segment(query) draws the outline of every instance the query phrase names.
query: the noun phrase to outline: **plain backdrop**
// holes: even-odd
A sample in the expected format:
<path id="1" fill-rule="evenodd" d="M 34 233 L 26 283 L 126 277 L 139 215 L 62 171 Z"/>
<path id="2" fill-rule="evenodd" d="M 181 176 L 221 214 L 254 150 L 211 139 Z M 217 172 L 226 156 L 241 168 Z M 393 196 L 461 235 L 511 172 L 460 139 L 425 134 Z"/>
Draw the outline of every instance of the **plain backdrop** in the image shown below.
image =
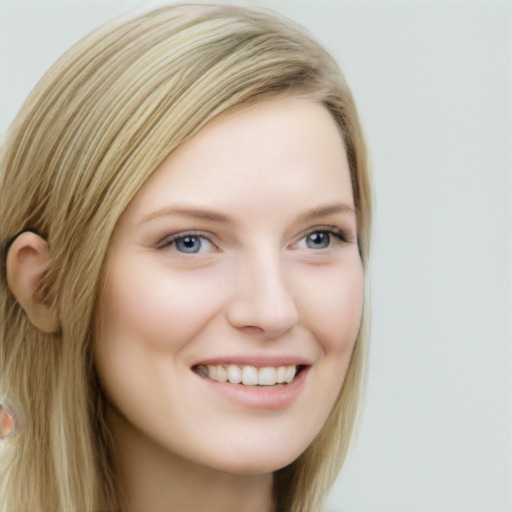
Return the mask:
<path id="1" fill-rule="evenodd" d="M 487 0 L 390 1 L 386 0 L 342 1 L 282 1 L 230 2 L 236 4 L 265 6 L 284 13 L 309 28 L 336 56 L 355 95 L 371 150 L 376 196 L 376 217 L 371 276 L 373 321 L 367 401 L 357 440 L 329 500 L 330 512 L 512 512 L 512 2 Z M 4 133 L 20 105 L 42 74 L 65 49 L 101 22 L 128 10 L 148 3 L 141 0 L 75 1 L 0 0 L 0 134 Z"/>

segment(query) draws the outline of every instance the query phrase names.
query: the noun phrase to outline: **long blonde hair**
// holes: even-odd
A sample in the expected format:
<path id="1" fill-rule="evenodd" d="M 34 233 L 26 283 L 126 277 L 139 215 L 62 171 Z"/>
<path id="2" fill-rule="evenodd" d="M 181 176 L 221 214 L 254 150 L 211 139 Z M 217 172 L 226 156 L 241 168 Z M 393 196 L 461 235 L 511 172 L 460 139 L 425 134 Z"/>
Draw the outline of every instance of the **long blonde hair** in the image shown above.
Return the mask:
<path id="1" fill-rule="evenodd" d="M 1 155 L 2 322 L 0 360 L 0 399 L 15 408 L 20 426 L 18 434 L 3 445 L 0 463 L 0 509 L 6 512 L 119 510 L 123 507 L 115 491 L 116 475 L 108 429 L 104 422 L 104 402 L 91 355 L 107 250 L 116 224 L 137 192 L 166 157 L 208 123 L 226 111 L 281 94 L 306 96 L 324 104 L 338 124 L 347 151 L 357 212 L 360 256 L 367 267 L 370 216 L 370 192 L 365 148 L 352 96 L 335 62 L 319 44 L 293 23 L 263 11 L 229 6 L 177 5 L 162 8 L 133 17 L 110 22 L 85 37 L 54 64 L 27 99 L 10 130 Z M 298 460 L 275 473 L 275 498 L 278 511 L 318 512 L 346 456 L 357 413 L 366 352 L 365 320 L 363 320 L 340 396 L 320 434 Z M 41 291 L 59 315 L 60 331 L 49 335 L 34 328 L 8 288 L 4 261 L 11 240 L 25 229 L 45 237 L 53 254 Z"/>

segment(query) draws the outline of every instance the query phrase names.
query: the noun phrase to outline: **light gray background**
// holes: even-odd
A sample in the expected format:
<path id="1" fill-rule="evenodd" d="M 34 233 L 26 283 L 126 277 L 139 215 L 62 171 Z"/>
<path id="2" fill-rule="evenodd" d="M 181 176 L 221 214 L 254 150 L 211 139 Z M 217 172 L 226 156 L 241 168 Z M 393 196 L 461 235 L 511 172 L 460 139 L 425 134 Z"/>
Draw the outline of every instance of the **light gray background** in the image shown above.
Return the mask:
<path id="1" fill-rule="evenodd" d="M 372 154 L 377 201 L 372 273 L 373 331 L 366 407 L 358 439 L 330 497 L 329 510 L 359 512 L 503 512 L 512 510 L 512 134 L 512 3 L 508 1 L 472 0 L 391 1 L 387 0 L 342 1 L 263 1 L 231 3 L 266 6 L 284 13 L 308 27 L 337 57 L 358 102 Z M 78 1 L 0 0 L 0 135 L 4 132 L 27 94 L 45 70 L 65 49 L 95 26 L 116 14 L 147 3 L 141 0 Z"/>

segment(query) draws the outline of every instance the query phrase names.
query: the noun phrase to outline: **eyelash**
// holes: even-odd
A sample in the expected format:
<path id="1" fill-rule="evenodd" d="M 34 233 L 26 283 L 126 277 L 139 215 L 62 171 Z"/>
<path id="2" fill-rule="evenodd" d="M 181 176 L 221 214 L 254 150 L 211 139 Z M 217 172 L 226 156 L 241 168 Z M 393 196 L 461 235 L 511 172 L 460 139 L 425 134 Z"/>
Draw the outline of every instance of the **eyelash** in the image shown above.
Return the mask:
<path id="1" fill-rule="evenodd" d="M 305 234 L 299 239 L 297 243 L 305 239 L 311 235 L 317 233 L 322 233 L 334 236 L 336 239 L 342 243 L 348 243 L 349 238 L 344 230 L 336 227 L 328 226 L 320 226 L 312 229 Z M 328 248 L 332 245 L 333 241 L 331 239 Z"/>
<path id="2" fill-rule="evenodd" d="M 206 240 L 210 244 L 216 247 L 214 243 L 210 239 L 209 234 L 201 231 L 191 231 L 187 232 L 183 232 L 177 233 L 168 237 L 161 242 L 158 246 L 159 249 L 163 249 L 169 247 L 173 244 L 181 240 L 188 238 L 192 238 Z M 178 251 L 175 249 L 177 253 L 186 254 L 186 252 Z M 189 253 L 192 254 L 197 254 L 195 253 Z"/>
<path id="3" fill-rule="evenodd" d="M 162 249 L 167 248 L 179 241 L 188 238 L 205 240 L 214 247 L 217 247 L 211 240 L 209 234 L 201 231 L 190 231 L 188 232 L 183 232 L 172 235 L 168 237 L 162 242 L 158 244 L 157 248 Z M 349 238 L 344 230 L 342 230 L 336 227 L 319 226 L 312 229 L 300 237 L 300 239 L 293 245 L 296 245 L 303 240 L 315 233 L 322 233 L 334 236 L 339 241 L 342 243 L 348 243 Z M 175 248 L 176 252 L 183 254 L 198 254 L 198 252 L 192 252 L 188 253 L 184 251 L 179 251 Z M 329 244 L 327 248 L 316 249 L 319 250 L 326 249 L 332 246 L 333 241 L 329 239 Z"/>

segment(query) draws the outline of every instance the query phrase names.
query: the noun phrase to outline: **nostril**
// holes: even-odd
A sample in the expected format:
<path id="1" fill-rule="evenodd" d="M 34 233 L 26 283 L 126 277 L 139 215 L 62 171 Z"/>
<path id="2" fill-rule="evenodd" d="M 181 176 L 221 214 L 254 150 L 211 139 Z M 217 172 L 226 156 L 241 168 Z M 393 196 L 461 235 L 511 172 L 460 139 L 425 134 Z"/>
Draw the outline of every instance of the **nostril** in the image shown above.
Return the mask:
<path id="1" fill-rule="evenodd" d="M 251 309 L 250 304 L 238 304 L 231 307 L 227 315 L 229 324 L 238 329 L 243 330 L 243 332 L 249 335 L 261 336 L 269 339 L 281 336 L 291 330 L 298 322 L 298 314 L 294 311 L 278 311 L 270 309 L 266 310 L 264 308 L 256 309 L 258 308 Z"/>

